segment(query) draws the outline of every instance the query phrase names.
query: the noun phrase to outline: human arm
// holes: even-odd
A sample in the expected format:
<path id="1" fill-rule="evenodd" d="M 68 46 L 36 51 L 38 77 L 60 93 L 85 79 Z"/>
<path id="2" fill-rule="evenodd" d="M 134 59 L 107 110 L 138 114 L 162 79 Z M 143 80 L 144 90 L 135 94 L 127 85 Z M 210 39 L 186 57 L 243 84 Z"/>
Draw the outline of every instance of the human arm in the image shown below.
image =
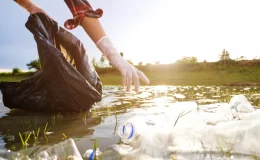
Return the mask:
<path id="1" fill-rule="evenodd" d="M 97 46 L 103 54 L 110 62 L 110 64 L 120 71 L 122 78 L 122 84 L 123 86 L 127 85 L 127 89 L 129 92 L 133 80 L 135 87 L 135 91 L 139 92 L 139 79 L 143 80 L 146 84 L 150 83 L 149 79 L 140 71 L 130 64 L 124 59 L 120 55 L 119 53 L 110 40 L 106 35 L 104 30 L 101 24 L 97 18 L 101 17 L 103 13 L 102 9 L 93 10 L 89 3 L 85 0 L 65 0 L 65 1 L 72 13 L 74 18 L 69 20 L 65 22 L 65 28 L 70 29 L 76 28 L 80 24 L 92 40 Z M 31 0 L 15 0 L 17 3 L 31 14 L 40 12 L 48 15 L 45 11 Z M 76 8 L 71 8 L 74 7 L 76 6 Z"/>
<path id="2" fill-rule="evenodd" d="M 106 35 L 103 28 L 98 19 L 90 18 L 85 16 L 81 24 L 81 25 L 92 40 L 97 46 L 103 54 L 110 61 L 111 65 L 118 69 L 120 72 L 122 76 L 122 84 L 123 86 L 127 85 L 127 91 L 130 91 L 130 88 L 133 80 L 133 82 L 135 87 L 135 91 L 138 92 L 140 84 L 139 79 L 143 80 L 146 84 L 150 84 L 149 80 L 144 74 L 129 63 L 121 56 L 110 40 Z"/>
<path id="3" fill-rule="evenodd" d="M 143 80 L 146 85 L 150 83 L 149 79 L 140 71 L 126 61 L 119 53 L 116 48 L 106 34 L 101 24 L 97 18 L 101 17 L 103 13 L 102 9 L 93 10 L 89 3 L 85 0 L 65 0 L 67 5 L 73 14 L 74 18 L 69 20 L 65 22 L 65 27 L 68 29 L 74 29 L 80 24 L 84 29 L 88 35 L 96 45 L 103 54 L 110 62 L 110 64 L 120 71 L 122 78 L 122 84 L 123 86 L 127 85 L 127 91 L 130 91 L 130 88 L 133 80 L 134 83 L 136 93 L 139 91 L 139 79 Z"/>
<path id="4" fill-rule="evenodd" d="M 31 0 L 13 0 L 16 2 L 23 8 L 28 12 L 31 14 L 39 13 L 39 12 L 43 13 L 49 17 L 51 18 L 43 9 Z"/>

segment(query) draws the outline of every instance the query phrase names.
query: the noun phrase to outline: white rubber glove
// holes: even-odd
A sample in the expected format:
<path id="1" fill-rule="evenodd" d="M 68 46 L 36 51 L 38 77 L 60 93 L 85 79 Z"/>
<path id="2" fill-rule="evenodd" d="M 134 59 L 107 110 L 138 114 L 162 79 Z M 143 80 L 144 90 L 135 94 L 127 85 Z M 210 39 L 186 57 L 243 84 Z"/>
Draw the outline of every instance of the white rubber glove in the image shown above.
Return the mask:
<path id="1" fill-rule="evenodd" d="M 127 86 L 127 91 L 130 91 L 131 87 L 132 81 L 134 81 L 135 91 L 138 92 L 139 90 L 140 83 L 139 82 L 139 77 L 145 84 L 149 84 L 150 82 L 148 78 L 142 72 L 137 69 L 132 65 L 125 60 L 119 53 L 113 45 L 109 38 L 107 36 L 103 36 L 96 44 L 97 46 L 106 58 L 109 60 L 110 64 L 119 70 L 122 76 L 122 82 L 123 88 L 126 84 Z"/>

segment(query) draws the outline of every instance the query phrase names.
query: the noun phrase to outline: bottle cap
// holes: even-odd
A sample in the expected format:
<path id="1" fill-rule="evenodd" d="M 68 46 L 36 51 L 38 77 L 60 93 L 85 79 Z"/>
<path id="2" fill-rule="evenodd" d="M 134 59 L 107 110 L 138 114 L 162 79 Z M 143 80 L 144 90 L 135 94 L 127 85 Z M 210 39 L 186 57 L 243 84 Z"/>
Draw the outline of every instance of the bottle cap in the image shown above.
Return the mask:
<path id="1" fill-rule="evenodd" d="M 130 139 L 134 137 L 135 129 L 134 125 L 132 123 L 126 122 L 128 123 L 125 123 L 119 126 L 118 131 L 119 136 L 122 138 Z"/>

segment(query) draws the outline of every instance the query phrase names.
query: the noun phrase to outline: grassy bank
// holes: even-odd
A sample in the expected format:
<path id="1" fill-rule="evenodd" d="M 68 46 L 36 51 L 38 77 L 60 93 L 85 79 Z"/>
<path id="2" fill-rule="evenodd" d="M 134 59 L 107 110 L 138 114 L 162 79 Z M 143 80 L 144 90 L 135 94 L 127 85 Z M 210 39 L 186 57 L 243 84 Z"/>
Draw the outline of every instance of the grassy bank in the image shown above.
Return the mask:
<path id="1" fill-rule="evenodd" d="M 0 83 L 1 81 L 12 82 L 17 82 L 24 79 L 28 78 L 30 76 L 0 76 Z"/>
<path id="2" fill-rule="evenodd" d="M 204 72 L 202 71 L 200 72 L 193 72 L 171 73 L 155 73 L 149 72 L 145 73 L 150 80 L 151 81 L 151 85 L 219 85 L 230 84 L 236 82 L 242 82 L 259 83 L 260 81 L 260 73 L 246 74 L 248 73 L 229 73 L 226 71 Z M 100 75 L 102 81 L 104 85 L 109 84 L 116 85 L 120 84 L 121 77 L 119 74 L 115 73 L 110 73 L 112 74 L 104 74 Z"/>
<path id="3" fill-rule="evenodd" d="M 242 82 L 259 83 L 260 81 L 260 66 L 259 69 L 252 70 L 249 72 L 240 72 L 220 71 L 215 70 L 207 71 L 193 71 L 175 72 L 167 71 L 161 72 L 157 71 L 149 72 L 144 72 L 150 80 L 151 81 L 151 85 L 221 85 L 228 84 L 236 82 Z M 120 72 L 111 72 L 107 73 L 101 73 L 99 74 L 103 84 L 106 85 L 119 85 L 121 82 L 121 77 L 119 73 Z M 0 81 L 16 81 L 16 82 L 29 77 L 29 75 L 25 75 L 21 74 L 19 75 L 8 75 L 0 76 Z"/>
<path id="4" fill-rule="evenodd" d="M 238 82 L 243 83 L 255 83 L 259 84 L 260 80 L 260 60 L 252 60 L 250 61 L 232 61 L 222 62 L 204 63 L 182 64 L 168 64 L 154 65 L 138 66 L 138 69 L 142 70 L 147 76 L 150 80 L 152 85 L 223 85 L 230 84 Z M 98 71 L 102 80 L 103 84 L 120 84 L 121 77 L 118 72 L 113 72 L 109 69 L 106 74 L 104 71 L 99 69 Z"/>
<path id="5" fill-rule="evenodd" d="M 144 72 L 151 81 L 151 85 L 222 85 L 229 84 L 237 82 L 258 83 L 260 82 L 260 60 L 248 60 L 238 61 L 231 60 L 227 61 L 210 62 L 192 63 L 166 64 L 149 65 L 135 66 L 140 70 Z M 121 85 L 121 77 L 119 73 L 115 68 L 110 67 L 108 68 L 96 68 L 97 73 L 99 74 L 102 81 L 104 85 Z M 26 73 L 17 73 L 13 75 L 12 73 L 0 73 L 0 81 L 19 81 L 29 77 L 35 73 L 31 72 Z"/>

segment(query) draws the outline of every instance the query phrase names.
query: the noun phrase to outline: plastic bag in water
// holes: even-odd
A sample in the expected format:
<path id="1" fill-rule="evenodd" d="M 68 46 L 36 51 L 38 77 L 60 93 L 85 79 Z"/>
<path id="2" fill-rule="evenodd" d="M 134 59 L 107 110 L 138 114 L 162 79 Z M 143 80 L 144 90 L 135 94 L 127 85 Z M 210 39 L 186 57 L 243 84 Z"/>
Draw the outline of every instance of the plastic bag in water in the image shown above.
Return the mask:
<path id="1" fill-rule="evenodd" d="M 17 160 L 66 160 L 83 160 L 77 148 L 73 139 L 71 138 L 68 139 L 53 146 L 49 147 L 45 150 L 40 152 L 41 153 L 36 154 L 36 156 L 32 157 L 28 157 L 26 153 L 28 153 L 26 151 L 18 152 L 6 151 L 8 152 L 1 153 L 1 149 L 0 152 L 0 160 L 14 159 Z"/>
<path id="2" fill-rule="evenodd" d="M 131 159 L 140 160 L 144 159 L 148 160 L 159 159 L 179 159 L 194 159 L 198 160 L 211 159 L 224 159 L 239 159 L 248 160 L 253 158 L 251 157 L 260 157 L 260 117 L 260 111 L 253 108 L 244 96 L 238 95 L 233 97 L 229 103 L 221 103 L 197 106 L 192 103 L 175 103 L 170 108 L 160 107 L 168 114 L 161 114 L 153 115 L 157 122 L 160 118 L 166 129 L 151 128 L 141 133 L 138 138 L 134 139 L 136 141 L 128 144 L 123 143 L 114 145 L 105 151 L 104 152 L 104 160 L 115 159 L 120 159 L 118 155 L 126 159 Z M 240 118 L 234 116 L 232 110 L 241 104 L 245 107 L 250 109 L 245 114 L 244 110 L 237 109 L 236 113 Z M 175 123 L 179 113 L 188 113 L 181 117 L 175 126 Z M 172 118 L 164 118 L 168 116 L 172 115 Z M 215 123 L 208 123 L 209 121 L 213 122 L 215 118 Z M 132 125 L 138 125 L 138 122 L 137 122 Z M 191 108 L 191 112 L 186 110 Z M 112 152 L 115 155 L 111 155 Z"/>
<path id="3" fill-rule="evenodd" d="M 48 148 L 45 150 L 36 155 L 37 156 L 32 159 L 34 160 L 44 160 L 42 159 L 51 160 L 66 160 L 64 159 L 73 160 L 83 160 L 75 144 L 74 140 L 70 138 L 71 139 L 69 139 L 65 141 Z"/>
<path id="4" fill-rule="evenodd" d="M 250 102 L 247 99 L 244 95 L 237 95 L 233 97 L 232 97 L 231 101 L 230 99 L 229 105 L 233 108 L 238 112 L 250 112 L 254 111 L 254 109 Z"/>
<path id="5" fill-rule="evenodd" d="M 33 35 L 37 44 L 40 61 L 42 68 L 34 74 L 31 78 L 18 82 L 0 82 L 0 89 L 3 95 L 3 102 L 5 106 L 11 109 L 14 108 L 22 109 L 30 111 L 53 112 L 62 112 L 73 111 L 78 112 L 89 109 L 93 104 L 101 100 L 102 88 L 102 84 L 92 64 L 89 60 L 85 49 L 79 39 L 61 27 L 55 22 L 42 13 L 31 14 L 28 20 L 26 26 Z"/>

